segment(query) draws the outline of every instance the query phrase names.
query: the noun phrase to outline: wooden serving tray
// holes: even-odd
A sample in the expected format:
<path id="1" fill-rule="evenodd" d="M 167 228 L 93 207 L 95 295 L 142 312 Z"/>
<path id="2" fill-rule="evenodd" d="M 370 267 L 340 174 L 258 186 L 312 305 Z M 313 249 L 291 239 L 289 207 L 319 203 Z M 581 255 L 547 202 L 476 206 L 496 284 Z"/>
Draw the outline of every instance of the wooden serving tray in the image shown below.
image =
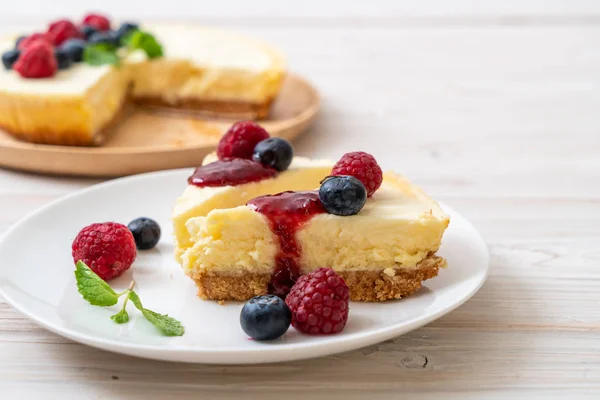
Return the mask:
<path id="1" fill-rule="evenodd" d="M 108 139 L 101 147 L 77 147 L 34 144 L 21 141 L 0 130 L 0 166 L 15 169 L 40 173 L 79 176 L 114 177 L 159 170 L 198 166 L 204 156 L 214 150 L 221 136 L 234 121 L 199 116 L 183 112 L 166 112 L 149 108 L 139 108 L 131 106 L 122 122 L 108 134 Z M 298 75 L 289 75 L 286 79 L 269 118 L 260 122 L 272 135 L 292 140 L 308 128 L 315 119 L 319 106 L 319 97 L 316 89 Z"/>

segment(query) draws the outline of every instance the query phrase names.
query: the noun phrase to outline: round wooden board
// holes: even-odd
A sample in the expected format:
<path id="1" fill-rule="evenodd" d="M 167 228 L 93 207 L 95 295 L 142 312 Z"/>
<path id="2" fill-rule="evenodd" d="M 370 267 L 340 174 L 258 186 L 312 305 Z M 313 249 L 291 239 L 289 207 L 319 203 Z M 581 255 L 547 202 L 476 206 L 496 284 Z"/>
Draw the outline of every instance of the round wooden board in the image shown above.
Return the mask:
<path id="1" fill-rule="evenodd" d="M 0 166 L 33 172 L 51 174 L 84 176 L 113 177 L 152 171 L 196 166 L 200 164 L 204 156 L 214 150 L 221 136 L 231 124 L 231 120 L 216 119 L 195 116 L 188 113 L 173 112 L 167 113 L 147 108 L 130 108 L 122 122 L 109 133 L 109 139 L 100 147 L 76 147 L 33 144 L 17 140 L 0 129 Z M 319 97 L 315 88 L 302 78 L 296 75 L 289 75 L 285 81 L 281 92 L 273 106 L 269 119 L 260 122 L 271 134 L 291 140 L 307 129 L 315 119 L 319 106 Z"/>

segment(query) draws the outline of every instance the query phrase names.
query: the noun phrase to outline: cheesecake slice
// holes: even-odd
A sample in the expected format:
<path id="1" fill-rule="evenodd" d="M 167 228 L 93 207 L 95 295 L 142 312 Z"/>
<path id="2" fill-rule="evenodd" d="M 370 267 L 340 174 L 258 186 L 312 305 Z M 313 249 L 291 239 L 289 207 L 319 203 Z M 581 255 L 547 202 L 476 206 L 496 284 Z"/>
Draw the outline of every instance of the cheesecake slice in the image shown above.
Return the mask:
<path id="1" fill-rule="evenodd" d="M 285 63 L 281 54 L 266 44 L 221 30 L 184 25 L 146 25 L 142 29 L 152 33 L 162 45 L 164 53 L 162 58 L 148 59 L 142 51 L 135 51 L 127 55 L 120 66 L 94 66 L 79 62 L 68 69 L 58 71 L 54 77 L 39 79 L 24 79 L 14 70 L 0 69 L 0 128 L 24 140 L 38 143 L 66 145 L 94 145 L 102 142 L 109 127 L 118 121 L 125 104 L 130 101 L 146 105 L 156 105 L 178 109 L 190 109 L 240 118 L 265 118 L 281 87 L 285 71 Z M 15 36 L 0 41 L 0 53 L 14 48 Z"/>
<path id="2" fill-rule="evenodd" d="M 203 215 L 187 219 L 185 225 L 187 232 L 185 246 L 178 242 L 178 250 L 185 273 L 195 281 L 200 298 L 218 300 L 246 300 L 254 296 L 267 293 L 285 293 L 298 275 L 307 273 L 321 267 L 331 267 L 349 284 L 351 299 L 355 301 L 382 301 L 404 297 L 419 289 L 423 280 L 435 277 L 446 261 L 435 254 L 450 219 L 431 198 L 404 178 L 392 173 L 384 174 L 383 184 L 358 214 L 351 216 L 339 216 L 326 213 L 315 190 L 299 191 L 298 186 L 312 186 L 305 189 L 317 189 L 320 180 L 331 173 L 331 166 L 321 171 L 311 161 L 303 160 L 302 165 L 296 166 L 296 175 L 282 174 L 261 182 L 263 193 L 277 194 L 250 199 L 256 192 L 250 194 L 242 187 L 233 190 L 226 186 L 223 190 L 228 191 L 226 205 L 210 210 L 214 203 L 196 202 Z M 298 185 L 294 178 L 304 174 L 298 170 L 313 168 L 307 175 L 316 175 Z M 177 222 L 182 223 L 192 214 L 187 214 Z M 184 194 L 185 202 L 190 199 L 189 194 Z"/>

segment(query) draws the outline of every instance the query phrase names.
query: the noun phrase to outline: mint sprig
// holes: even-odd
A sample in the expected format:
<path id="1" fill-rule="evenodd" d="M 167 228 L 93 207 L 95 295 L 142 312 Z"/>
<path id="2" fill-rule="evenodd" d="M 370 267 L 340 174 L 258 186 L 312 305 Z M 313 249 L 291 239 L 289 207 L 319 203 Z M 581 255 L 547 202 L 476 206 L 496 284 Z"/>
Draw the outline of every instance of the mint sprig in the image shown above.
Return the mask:
<path id="1" fill-rule="evenodd" d="M 177 320 L 167 315 L 160 314 L 151 310 L 144 308 L 137 294 L 132 289 L 128 296 L 129 298 L 139 311 L 141 311 L 145 318 L 161 331 L 164 334 L 168 336 L 180 336 L 184 334 L 185 330 L 181 323 Z"/>
<path id="2" fill-rule="evenodd" d="M 137 50 L 143 50 L 149 59 L 159 58 L 163 56 L 163 50 L 162 46 L 153 35 L 147 32 L 139 30 L 134 30 L 124 35 L 121 39 L 121 44 L 125 49 L 121 49 L 106 43 L 101 43 L 89 45 L 84 49 L 83 59 L 87 64 L 95 66 L 110 64 L 116 66 L 120 65 L 122 60 L 131 52 Z"/>
<path id="3" fill-rule="evenodd" d="M 113 46 L 103 43 L 98 43 L 100 44 L 89 45 L 84 49 L 83 60 L 88 64 L 94 66 L 106 65 L 107 64 L 118 66 L 121 61 L 117 53 L 117 49 Z"/>
<path id="4" fill-rule="evenodd" d="M 135 50 L 139 49 L 144 51 L 150 59 L 161 57 L 163 56 L 163 50 L 161 45 L 152 34 L 139 30 L 134 30 L 123 38 L 122 43 L 130 49 Z"/>
<path id="5" fill-rule="evenodd" d="M 117 293 L 82 261 L 78 261 L 76 264 L 75 274 L 78 290 L 82 297 L 91 304 L 97 306 L 112 306 L 118 303 L 118 299 L 124 295 L 125 297 L 121 310 L 110 317 L 114 322 L 120 324 L 127 323 L 130 319 L 126 309 L 129 299 L 149 322 L 150 322 L 162 333 L 167 336 L 180 336 L 184 334 L 185 330 L 181 322 L 167 315 L 160 314 L 151 310 L 144 308 L 138 295 L 133 290 L 136 281 L 132 281 L 127 290 L 121 293 Z"/>
<path id="6" fill-rule="evenodd" d="M 77 287 L 79 292 L 87 302 L 93 305 L 100 306 L 111 306 L 117 304 L 119 296 L 110 286 L 95 273 L 84 263 L 81 260 L 76 263 L 75 275 L 77 283 Z"/>

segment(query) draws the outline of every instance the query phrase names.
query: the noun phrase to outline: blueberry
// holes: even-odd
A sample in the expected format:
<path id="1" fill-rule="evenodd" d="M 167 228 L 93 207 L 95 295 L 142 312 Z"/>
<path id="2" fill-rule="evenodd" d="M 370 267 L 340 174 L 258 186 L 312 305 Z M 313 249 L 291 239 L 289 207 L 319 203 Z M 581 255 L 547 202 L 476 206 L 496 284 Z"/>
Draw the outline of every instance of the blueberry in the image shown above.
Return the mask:
<path id="1" fill-rule="evenodd" d="M 121 39 L 127 34 L 131 32 L 139 29 L 139 27 L 136 23 L 126 22 L 122 24 L 121 25 L 116 31 L 119 38 L 120 39 Z"/>
<path id="2" fill-rule="evenodd" d="M 72 66 L 73 61 L 70 56 L 68 52 L 62 48 L 58 48 L 54 50 L 54 55 L 57 62 L 58 68 L 59 70 L 63 70 L 67 69 Z"/>
<path id="3" fill-rule="evenodd" d="M 262 296 L 257 296 L 249 300 L 244 306 L 240 315 L 240 323 L 243 330 L 247 335 L 257 340 L 270 340 L 278 338 L 284 334 L 289 328 L 291 321 L 291 312 L 284 300 L 274 295 L 264 295 Z"/>
<path id="4" fill-rule="evenodd" d="M 73 62 L 81 62 L 83 58 L 83 54 L 85 50 L 86 42 L 81 39 L 70 39 L 63 43 L 60 48 L 66 52 L 69 56 Z"/>
<path id="5" fill-rule="evenodd" d="M 12 69 L 14 63 L 16 62 L 20 55 L 20 51 L 18 49 L 14 49 L 6 52 L 2 54 L 2 62 L 5 68 L 8 70 Z"/>
<path id="6" fill-rule="evenodd" d="M 161 235 L 161 230 L 159 225 L 152 219 L 142 217 L 134 220 L 128 224 L 128 228 L 132 233 L 136 243 L 137 248 L 141 250 L 146 250 L 155 247 L 159 240 Z"/>
<path id="7" fill-rule="evenodd" d="M 291 163 L 293 158 L 293 147 L 289 142 L 281 138 L 270 138 L 259 142 L 254 149 L 253 156 L 253 160 L 259 162 L 264 165 L 271 167 L 279 171 L 283 171 L 287 169 Z"/>
<path id="8" fill-rule="evenodd" d="M 86 40 L 90 40 L 89 39 L 91 36 L 99 31 L 98 29 L 92 26 L 88 25 L 85 25 L 81 27 L 80 31 Z"/>
<path id="9" fill-rule="evenodd" d="M 15 42 L 15 48 L 18 48 L 19 44 L 28 36 L 22 35 L 18 37 Z"/>
<path id="10" fill-rule="evenodd" d="M 108 44 L 115 47 L 119 47 L 120 43 L 119 37 L 116 32 L 112 31 L 106 31 L 102 32 L 97 32 L 91 35 L 88 41 L 91 44 L 99 44 L 101 43 Z"/>
<path id="11" fill-rule="evenodd" d="M 332 176 L 327 178 L 323 181 L 319 190 L 319 197 L 328 213 L 342 216 L 355 215 L 362 209 L 366 202 L 367 196 L 367 192 L 365 187 L 359 180 L 352 176 Z"/>

